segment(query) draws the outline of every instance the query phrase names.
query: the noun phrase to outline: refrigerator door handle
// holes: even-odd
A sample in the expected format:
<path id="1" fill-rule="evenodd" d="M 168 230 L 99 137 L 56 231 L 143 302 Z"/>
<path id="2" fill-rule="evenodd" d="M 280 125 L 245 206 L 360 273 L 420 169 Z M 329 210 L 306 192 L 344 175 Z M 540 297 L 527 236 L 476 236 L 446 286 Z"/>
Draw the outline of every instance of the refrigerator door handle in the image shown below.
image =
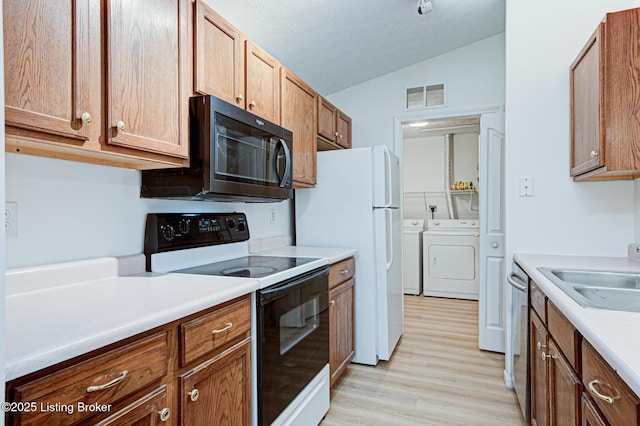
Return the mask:
<path id="1" fill-rule="evenodd" d="M 391 207 L 393 202 L 392 179 L 392 167 L 391 156 L 388 150 L 384 149 L 384 155 L 386 160 L 387 166 L 386 174 L 387 182 L 385 190 L 385 195 L 386 199 L 385 207 Z"/>
<path id="2" fill-rule="evenodd" d="M 392 236 L 392 223 L 393 219 L 392 214 L 392 210 L 387 209 L 385 210 L 386 228 L 386 236 L 387 254 L 388 258 L 387 259 L 386 270 L 389 271 L 393 263 L 394 257 L 393 245 Z"/>

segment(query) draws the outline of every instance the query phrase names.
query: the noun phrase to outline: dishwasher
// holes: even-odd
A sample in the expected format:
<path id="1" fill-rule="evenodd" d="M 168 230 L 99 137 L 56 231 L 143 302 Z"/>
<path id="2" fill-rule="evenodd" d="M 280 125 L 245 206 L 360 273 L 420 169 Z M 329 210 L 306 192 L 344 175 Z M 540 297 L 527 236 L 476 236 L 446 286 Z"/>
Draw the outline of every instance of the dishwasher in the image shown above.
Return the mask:
<path id="1" fill-rule="evenodd" d="M 529 353 L 530 353 L 529 340 L 528 280 L 527 274 L 513 261 L 512 272 L 508 275 L 507 280 L 511 286 L 509 314 L 507 317 L 508 327 L 507 347 L 505 361 L 505 382 L 508 388 L 514 388 L 525 420 L 530 421 L 530 404 L 531 406 L 530 387 Z"/>

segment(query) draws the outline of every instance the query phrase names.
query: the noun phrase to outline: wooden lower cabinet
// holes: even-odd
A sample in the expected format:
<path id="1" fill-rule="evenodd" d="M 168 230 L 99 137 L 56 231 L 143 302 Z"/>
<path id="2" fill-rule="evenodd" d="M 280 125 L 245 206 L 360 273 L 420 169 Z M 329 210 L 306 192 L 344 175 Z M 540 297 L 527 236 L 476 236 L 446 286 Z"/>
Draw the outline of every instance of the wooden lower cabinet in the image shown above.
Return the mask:
<path id="1" fill-rule="evenodd" d="M 531 423 L 534 426 L 546 426 L 548 423 L 548 405 L 547 366 L 542 356 L 548 345 L 548 334 L 545 325 L 533 309 L 530 310 L 531 350 Z"/>
<path id="2" fill-rule="evenodd" d="M 234 425 L 251 425 L 251 340 L 247 339 L 242 342 L 213 358 L 195 367 L 180 377 L 181 425 L 187 426 Z"/>
<path id="3" fill-rule="evenodd" d="M 331 387 L 345 371 L 355 354 L 354 345 L 355 340 L 354 329 L 355 262 L 355 258 L 351 257 L 335 263 L 330 266 L 329 285 L 330 314 L 329 319 L 330 329 L 329 358 L 331 381 Z"/>
<path id="4" fill-rule="evenodd" d="M 549 398 L 549 425 L 567 426 L 572 425 L 579 426 L 581 423 L 580 415 L 582 386 L 580 379 L 576 374 L 558 347 L 553 339 L 549 339 L 549 356 L 545 359 L 548 364 Z"/>
<path id="5" fill-rule="evenodd" d="M 28 409 L 5 412 L 5 425 L 59 426 L 76 425 L 184 425 L 251 425 L 251 367 L 250 296 L 246 295 L 110 345 L 61 364 L 8 382 L 6 388 L 7 402 L 26 404 Z M 199 339 L 202 326 L 207 328 L 208 339 Z M 223 328 L 219 324 L 233 324 Z"/>
<path id="6" fill-rule="evenodd" d="M 530 321 L 531 365 L 531 425 L 570 426 L 601 426 L 605 425 L 622 426 L 640 426 L 640 398 L 623 381 L 617 373 L 576 329 L 557 307 L 535 286 L 531 298 Z M 537 312 L 547 312 L 547 321 L 542 320 Z M 532 306 L 535 299 L 537 304 L 536 309 Z M 541 293 L 534 299 L 535 292 Z"/>

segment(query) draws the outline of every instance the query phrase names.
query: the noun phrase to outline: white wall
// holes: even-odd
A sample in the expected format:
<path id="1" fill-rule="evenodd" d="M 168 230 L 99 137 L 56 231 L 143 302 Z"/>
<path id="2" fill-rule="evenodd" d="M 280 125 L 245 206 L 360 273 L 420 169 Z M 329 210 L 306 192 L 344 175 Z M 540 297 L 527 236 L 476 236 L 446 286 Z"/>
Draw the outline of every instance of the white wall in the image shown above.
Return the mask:
<path id="1" fill-rule="evenodd" d="M 392 151 L 394 147 L 394 119 L 406 120 L 422 116 L 448 116 L 457 111 L 504 106 L 505 86 L 504 88 L 505 68 L 504 48 L 505 44 L 504 34 L 499 34 L 442 55 L 330 95 L 328 99 L 341 109 L 353 119 L 353 147 L 386 144 Z M 444 82 L 446 87 L 446 106 L 427 110 L 408 112 L 404 111 L 404 92 L 407 87 L 439 83 Z"/>
<path id="2" fill-rule="evenodd" d="M 14 268 L 105 256 L 117 256 L 143 252 L 144 225 L 147 212 L 228 212 L 239 211 L 247 214 L 251 238 L 256 239 L 281 235 L 292 237 L 291 203 L 287 201 L 263 204 L 208 202 L 197 202 L 140 199 L 140 171 L 15 154 L 6 154 L 6 199 L 18 203 L 18 237 L 7 239 L 6 268 Z M 276 225 L 270 225 L 270 209 L 276 210 Z"/>
<path id="3" fill-rule="evenodd" d="M 506 209 L 508 254 L 519 252 L 626 256 L 626 245 L 634 239 L 634 182 L 630 181 L 576 183 L 569 177 L 570 139 L 569 67 L 606 12 L 633 7 L 633 0 L 579 0 L 526 2 L 507 0 L 506 30 Z M 534 177 L 534 195 L 531 199 L 518 197 L 518 178 L 522 176 Z"/>

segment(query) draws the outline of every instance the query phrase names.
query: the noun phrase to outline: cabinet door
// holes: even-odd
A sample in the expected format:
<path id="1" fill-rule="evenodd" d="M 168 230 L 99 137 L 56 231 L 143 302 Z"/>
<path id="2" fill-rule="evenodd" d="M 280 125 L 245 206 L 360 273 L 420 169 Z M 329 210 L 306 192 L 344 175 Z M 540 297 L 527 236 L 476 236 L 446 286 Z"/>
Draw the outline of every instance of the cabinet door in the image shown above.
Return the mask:
<path id="1" fill-rule="evenodd" d="M 35 131 L 41 134 L 60 136 L 79 142 L 89 139 L 92 128 L 99 132 L 100 112 L 94 108 L 100 101 L 100 93 L 91 93 L 92 79 L 100 79 L 99 40 L 100 28 L 91 26 L 90 12 L 94 2 L 85 1 L 56 2 L 45 0 L 6 0 L 3 5 L 4 39 L 5 117 L 6 125 Z M 10 128 L 7 133 L 13 133 Z"/>
<path id="2" fill-rule="evenodd" d="M 169 404 L 167 400 L 166 385 L 163 386 L 135 401 L 121 410 L 119 410 L 107 418 L 95 424 L 95 426 L 156 426 L 168 421 L 172 414 L 168 406 Z"/>
<path id="3" fill-rule="evenodd" d="M 215 12 L 201 0 L 197 0 L 195 4 L 195 79 L 194 90 L 202 94 L 210 94 L 245 109 L 244 84 L 244 71 L 243 38 L 240 32 Z"/>
<path id="4" fill-rule="evenodd" d="M 351 139 L 351 132 L 352 134 L 351 125 L 351 118 L 338 109 L 337 111 L 336 119 L 337 121 L 337 143 L 341 146 L 345 148 L 351 148 L 352 144 Z"/>
<path id="5" fill-rule="evenodd" d="M 181 424 L 185 426 L 236 425 L 251 425 L 251 339 L 246 340 L 215 357 L 199 365 L 180 377 Z"/>
<path id="6" fill-rule="evenodd" d="M 186 84 L 188 37 L 189 0 L 142 0 L 133 2 L 122 0 L 110 0 L 106 2 L 107 59 L 107 129 L 108 143 L 183 158 L 188 156 L 188 97 L 192 86 Z"/>
<path id="7" fill-rule="evenodd" d="M 355 281 L 353 278 L 331 289 L 329 294 L 330 302 L 330 349 L 329 347 L 330 359 L 331 385 L 340 377 L 354 356 L 354 287 Z"/>
<path id="8" fill-rule="evenodd" d="M 246 109 L 259 116 L 276 124 L 280 124 L 280 63 L 265 51 L 250 40 L 246 40 L 245 44 L 246 88 L 247 98 L 246 96 L 247 108 Z"/>
<path id="9" fill-rule="evenodd" d="M 317 134 L 331 142 L 336 142 L 337 125 L 335 116 L 337 109 L 334 105 L 321 96 L 318 96 L 317 101 Z"/>
<path id="10" fill-rule="evenodd" d="M 530 309 L 531 363 L 531 424 L 534 426 L 544 426 L 548 425 L 547 412 L 548 407 L 547 402 L 547 365 L 542 357 L 542 353 L 545 352 L 548 344 L 548 333 L 543 323 L 533 309 Z"/>
<path id="11" fill-rule="evenodd" d="M 293 180 L 298 186 L 311 187 L 316 185 L 316 154 L 317 150 L 316 137 L 316 110 L 315 91 L 287 69 L 283 67 L 282 71 L 281 88 L 282 92 L 281 99 L 281 125 L 293 132 Z"/>
<path id="12" fill-rule="evenodd" d="M 548 371 L 549 389 L 549 401 L 550 425 L 567 426 L 573 425 L 580 426 L 580 414 L 582 387 L 580 379 L 573 370 L 570 364 L 562 354 L 553 339 L 549 339 L 547 363 L 549 363 Z"/>
<path id="13" fill-rule="evenodd" d="M 602 119 L 604 115 L 603 106 L 601 102 L 602 88 L 601 33 L 604 24 L 601 24 L 571 67 L 571 149 L 572 153 L 571 162 L 571 176 L 575 176 L 599 167 L 604 164 L 605 154 L 605 136 Z"/>

